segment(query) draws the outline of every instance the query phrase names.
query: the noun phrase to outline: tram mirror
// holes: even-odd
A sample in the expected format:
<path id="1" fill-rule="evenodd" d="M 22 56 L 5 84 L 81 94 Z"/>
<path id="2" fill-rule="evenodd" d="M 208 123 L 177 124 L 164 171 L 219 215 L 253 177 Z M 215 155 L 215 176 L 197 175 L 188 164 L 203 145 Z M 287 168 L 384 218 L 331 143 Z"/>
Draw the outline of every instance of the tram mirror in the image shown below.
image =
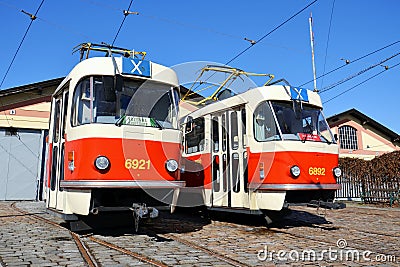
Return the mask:
<path id="1" fill-rule="evenodd" d="M 115 91 L 120 92 L 122 91 L 123 85 L 123 77 L 120 75 L 115 75 L 114 81 L 114 85 Z"/>
<path id="2" fill-rule="evenodd" d="M 189 118 L 186 124 L 185 129 L 185 133 L 190 133 L 192 132 L 194 127 L 194 123 L 192 119 L 193 118 Z"/>
<path id="3" fill-rule="evenodd" d="M 334 134 L 334 140 L 337 141 L 338 141 L 338 135 L 336 134 Z"/>

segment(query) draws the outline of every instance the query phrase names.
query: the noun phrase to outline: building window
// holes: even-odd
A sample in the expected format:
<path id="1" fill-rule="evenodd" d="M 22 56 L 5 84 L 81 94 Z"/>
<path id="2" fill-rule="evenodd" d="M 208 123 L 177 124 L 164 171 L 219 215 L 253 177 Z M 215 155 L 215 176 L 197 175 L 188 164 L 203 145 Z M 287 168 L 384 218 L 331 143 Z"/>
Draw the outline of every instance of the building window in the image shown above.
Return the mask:
<path id="1" fill-rule="evenodd" d="M 339 135 L 340 147 L 341 149 L 356 150 L 358 149 L 357 134 L 357 130 L 354 128 L 350 126 L 343 126 L 339 128 Z"/>

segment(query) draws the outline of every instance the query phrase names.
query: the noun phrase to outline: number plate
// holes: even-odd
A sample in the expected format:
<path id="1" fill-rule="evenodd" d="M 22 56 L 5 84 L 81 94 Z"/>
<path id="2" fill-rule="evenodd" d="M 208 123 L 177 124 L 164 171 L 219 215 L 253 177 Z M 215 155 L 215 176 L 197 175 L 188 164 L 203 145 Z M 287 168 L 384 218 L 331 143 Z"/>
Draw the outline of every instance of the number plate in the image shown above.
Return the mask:
<path id="1" fill-rule="evenodd" d="M 309 171 L 309 175 L 325 176 L 325 168 L 315 167 L 310 167 L 308 171 Z"/>
<path id="2" fill-rule="evenodd" d="M 143 170 L 149 170 L 151 167 L 151 162 L 150 160 L 140 159 L 126 159 L 125 163 L 125 167 L 126 169 Z"/>

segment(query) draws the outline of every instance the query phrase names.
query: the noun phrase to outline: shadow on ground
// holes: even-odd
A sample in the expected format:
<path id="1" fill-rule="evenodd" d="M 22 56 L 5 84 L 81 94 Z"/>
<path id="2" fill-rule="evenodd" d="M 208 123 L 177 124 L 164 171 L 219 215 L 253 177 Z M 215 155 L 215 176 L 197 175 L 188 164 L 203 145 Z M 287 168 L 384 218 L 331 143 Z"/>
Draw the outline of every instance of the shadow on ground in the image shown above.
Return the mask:
<path id="1" fill-rule="evenodd" d="M 211 223 L 206 211 L 201 208 L 192 208 L 190 209 L 177 209 L 175 213 L 171 214 L 168 210 L 159 210 L 159 218 L 148 220 L 141 220 L 140 223 L 138 232 L 135 232 L 134 227 L 134 222 L 132 213 L 116 213 L 118 212 L 103 214 L 93 215 L 82 217 L 81 220 L 84 224 L 81 229 L 71 229 L 82 234 L 88 233 L 93 234 L 97 234 L 105 236 L 120 236 L 130 234 L 146 234 L 150 236 L 154 236 L 158 234 L 177 233 L 182 233 L 198 231 L 202 229 L 204 225 Z"/>
<path id="2" fill-rule="evenodd" d="M 323 214 L 318 214 L 316 210 L 311 212 L 298 210 L 286 209 L 280 212 L 269 212 L 268 215 L 274 221 L 268 225 L 264 216 L 225 212 L 208 211 L 203 208 L 178 208 L 174 214 L 170 214 L 169 211 L 164 210 L 160 211 L 159 218 L 148 221 L 143 220 L 140 223 L 139 231 L 135 233 L 132 214 L 128 213 L 120 214 L 114 213 L 103 215 L 90 216 L 85 219 L 85 223 L 92 228 L 80 232 L 87 233 L 97 234 L 105 236 L 119 236 L 126 235 L 143 234 L 151 236 L 162 241 L 167 241 L 158 234 L 185 233 L 198 231 L 213 221 L 217 221 L 237 224 L 241 226 L 255 227 L 259 229 L 285 229 L 299 227 L 307 227 L 318 228 L 326 230 L 335 230 L 339 228 L 333 226 L 331 222 L 327 221 Z"/>

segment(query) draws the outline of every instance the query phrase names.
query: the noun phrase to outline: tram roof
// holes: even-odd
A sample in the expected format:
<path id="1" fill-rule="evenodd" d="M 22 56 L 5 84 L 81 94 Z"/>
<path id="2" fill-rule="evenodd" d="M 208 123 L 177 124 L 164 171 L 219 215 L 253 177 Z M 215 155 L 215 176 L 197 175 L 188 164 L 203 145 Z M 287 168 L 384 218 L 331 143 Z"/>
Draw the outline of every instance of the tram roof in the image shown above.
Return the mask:
<path id="1" fill-rule="evenodd" d="M 317 93 L 310 90 L 303 89 L 280 85 L 273 85 L 269 86 L 256 87 L 240 94 L 233 96 L 223 100 L 216 101 L 212 103 L 205 106 L 199 107 L 199 109 L 187 115 L 194 117 L 200 117 L 205 115 L 230 109 L 245 104 L 249 103 L 255 108 L 259 103 L 267 100 L 286 101 L 291 101 L 294 99 L 298 99 L 298 97 L 302 97 L 304 103 L 318 107 L 322 109 L 322 103 L 320 97 Z M 298 93 L 297 97 L 293 95 L 293 90 Z"/>
<path id="2" fill-rule="evenodd" d="M 173 86 L 179 86 L 178 78 L 174 70 L 170 68 L 147 60 L 118 57 L 94 57 L 87 59 L 80 62 L 74 67 L 57 89 L 55 93 L 66 83 L 72 79 L 76 83 L 83 77 L 93 75 L 114 75 L 118 74 L 128 78 L 128 76 L 140 79 L 157 81 L 170 84 Z M 131 73 L 126 72 L 127 67 Z M 129 62 L 130 66 L 126 66 Z"/>

